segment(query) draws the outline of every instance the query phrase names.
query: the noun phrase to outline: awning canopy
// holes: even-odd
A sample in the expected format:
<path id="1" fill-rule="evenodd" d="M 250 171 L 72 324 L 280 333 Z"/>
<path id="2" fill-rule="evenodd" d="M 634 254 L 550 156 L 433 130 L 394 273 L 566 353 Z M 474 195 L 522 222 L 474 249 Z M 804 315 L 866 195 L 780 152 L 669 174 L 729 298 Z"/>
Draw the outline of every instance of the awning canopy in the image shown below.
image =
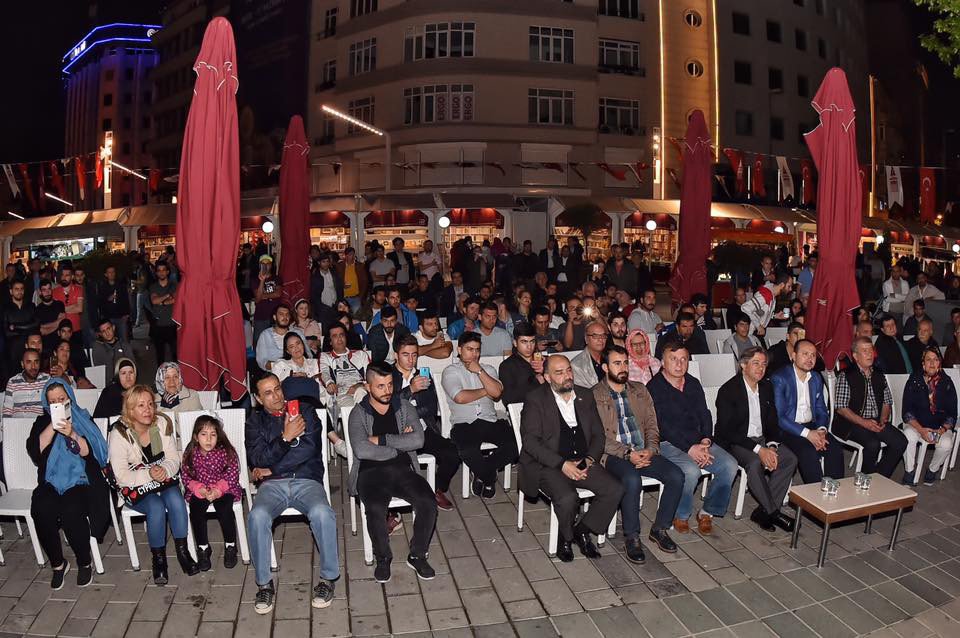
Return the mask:
<path id="1" fill-rule="evenodd" d="M 622 197 L 603 196 L 595 197 L 562 195 L 553 197 L 566 209 L 581 205 L 588 204 L 594 205 L 606 212 L 625 212 L 631 210 L 631 206 Z"/>
<path id="2" fill-rule="evenodd" d="M 517 205 L 516 201 L 512 195 L 500 193 L 441 193 L 440 198 L 443 204 L 443 208 L 460 209 L 503 208 L 513 208 Z"/>
<path id="3" fill-rule="evenodd" d="M 357 211 L 359 202 L 361 212 L 370 210 L 369 204 L 364 198 L 347 195 L 337 195 L 333 196 L 324 196 L 312 197 L 310 203 L 310 213 L 319 213 L 332 211 L 353 212 Z"/>
<path id="4" fill-rule="evenodd" d="M 123 226 L 156 226 L 161 225 L 172 226 L 176 224 L 176 204 L 168 203 L 133 207 L 129 209 L 129 213 L 121 222 Z M 276 196 L 271 195 L 267 196 L 259 196 L 241 199 L 240 217 L 244 218 L 270 215 L 275 212 Z"/>
<path id="5" fill-rule="evenodd" d="M 434 209 L 438 207 L 433 194 L 427 193 L 422 193 L 418 194 L 391 194 L 378 196 L 369 207 L 370 210 L 380 211 L 393 210 L 428 209 Z"/>
<path id="6" fill-rule="evenodd" d="M 97 222 L 65 226 L 52 226 L 44 228 L 36 228 L 26 229 L 14 236 L 12 244 L 14 248 L 23 248 L 43 242 L 69 241 L 79 239 L 103 237 L 112 240 L 123 240 L 123 229 L 115 222 Z"/>

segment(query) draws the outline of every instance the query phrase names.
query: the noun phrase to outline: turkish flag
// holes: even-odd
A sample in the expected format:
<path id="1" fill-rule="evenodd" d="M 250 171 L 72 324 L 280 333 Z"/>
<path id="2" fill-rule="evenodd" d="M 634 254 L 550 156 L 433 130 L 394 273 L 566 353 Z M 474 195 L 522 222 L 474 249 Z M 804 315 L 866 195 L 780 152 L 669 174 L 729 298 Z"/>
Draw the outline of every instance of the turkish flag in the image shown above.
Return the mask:
<path id="1" fill-rule="evenodd" d="M 728 159 L 735 176 L 736 192 L 738 196 L 745 194 L 746 190 L 745 167 L 743 161 L 743 153 L 737 150 L 730 148 L 725 148 L 724 153 Z"/>
<path id="2" fill-rule="evenodd" d="M 53 185 L 53 189 L 60 198 L 64 197 L 64 187 L 62 177 L 59 172 L 58 164 L 58 160 L 48 162 L 51 175 L 51 180 Z"/>
<path id="3" fill-rule="evenodd" d="M 814 179 L 814 169 L 811 161 L 804 158 L 801 162 L 802 184 L 802 204 L 808 204 L 813 203 L 816 198 L 816 187 Z"/>
<path id="4" fill-rule="evenodd" d="M 934 168 L 919 168 L 920 188 L 920 220 L 924 223 L 934 223 L 936 216 L 936 180 Z"/>
<path id="5" fill-rule="evenodd" d="M 103 160 L 99 153 L 96 156 L 95 170 L 96 188 L 99 189 L 103 186 L 104 177 L 104 173 Z"/>
<path id="6" fill-rule="evenodd" d="M 74 160 L 75 173 L 81 201 L 84 201 L 86 197 L 85 190 L 86 192 L 86 184 L 85 163 L 82 156 L 76 156 Z"/>
<path id="7" fill-rule="evenodd" d="M 766 197 L 766 192 L 764 180 L 763 159 L 764 156 L 760 154 L 756 154 L 754 157 L 753 165 L 752 188 L 753 194 L 761 198 Z"/>
<path id="8" fill-rule="evenodd" d="M 152 168 L 154 169 L 150 169 L 148 183 L 151 194 L 156 194 L 159 188 L 161 173 L 160 169 Z"/>

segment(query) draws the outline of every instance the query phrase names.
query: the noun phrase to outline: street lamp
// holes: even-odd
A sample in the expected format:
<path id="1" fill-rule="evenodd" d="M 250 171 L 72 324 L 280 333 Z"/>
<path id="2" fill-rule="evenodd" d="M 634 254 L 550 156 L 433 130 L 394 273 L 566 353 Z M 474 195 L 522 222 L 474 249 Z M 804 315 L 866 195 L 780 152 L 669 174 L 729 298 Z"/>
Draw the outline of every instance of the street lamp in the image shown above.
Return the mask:
<path id="1" fill-rule="evenodd" d="M 438 224 L 440 228 L 446 228 L 450 226 L 451 222 L 450 218 L 445 215 L 438 219 Z"/>
<path id="2" fill-rule="evenodd" d="M 657 224 L 655 220 L 651 219 L 645 223 L 645 226 L 646 230 L 651 231 L 651 232 L 657 229 Z"/>
<path id="3" fill-rule="evenodd" d="M 327 105 L 322 105 L 321 108 L 323 112 L 347 122 L 352 125 L 384 138 L 385 146 L 384 169 L 384 176 L 385 192 L 391 192 L 391 138 L 389 133 Z"/>

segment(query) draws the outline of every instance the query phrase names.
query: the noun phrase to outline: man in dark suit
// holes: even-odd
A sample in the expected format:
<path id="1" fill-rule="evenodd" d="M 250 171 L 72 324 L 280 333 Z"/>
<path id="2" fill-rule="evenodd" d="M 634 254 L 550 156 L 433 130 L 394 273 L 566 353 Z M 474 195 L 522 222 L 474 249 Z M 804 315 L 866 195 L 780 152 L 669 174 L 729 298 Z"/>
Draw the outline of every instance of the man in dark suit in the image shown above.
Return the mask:
<path id="1" fill-rule="evenodd" d="M 805 329 L 804 325 L 793 320 L 788 326 L 786 339 L 775 344 L 767 349 L 767 379 L 772 378 L 773 374 L 786 367 L 790 367 L 794 347 L 797 342 L 805 337 Z M 822 372 L 825 368 L 825 363 L 818 353 L 813 371 Z"/>
<path id="2" fill-rule="evenodd" d="M 560 266 L 560 252 L 555 237 L 550 237 L 547 242 L 547 248 L 539 250 L 540 271 L 546 273 L 550 282 L 556 281 L 557 272 Z"/>
<path id="3" fill-rule="evenodd" d="M 912 370 L 909 353 L 904 342 L 898 332 L 899 327 L 896 319 L 888 314 L 883 314 L 880 319 L 880 332 L 875 343 L 875 347 L 877 354 L 876 366 L 886 374 L 910 374 Z"/>
<path id="4" fill-rule="evenodd" d="M 464 287 L 463 276 L 460 271 L 453 271 L 451 274 L 451 284 L 445 287 L 442 291 L 440 295 L 438 307 L 438 315 L 447 318 L 448 325 L 461 317 L 457 309 L 457 296 L 465 291 Z"/>
<path id="5" fill-rule="evenodd" d="M 822 376 L 814 371 L 817 354 L 817 347 L 809 340 L 799 339 L 793 348 L 792 365 L 780 369 L 772 378 L 781 442 L 789 448 L 797 458 L 799 472 L 804 483 L 819 483 L 824 475 L 837 479 L 843 478 L 844 461 L 841 443 L 828 432 L 829 416 L 826 406 L 824 382 Z M 824 463 L 821 469 L 821 457 Z"/>
<path id="6" fill-rule="evenodd" d="M 409 331 L 399 319 L 397 310 L 393 306 L 387 305 L 380 310 L 380 323 L 370 328 L 367 339 L 367 346 L 371 354 L 371 362 L 386 362 L 392 364 L 396 362 L 396 353 L 401 339 L 409 335 Z"/>
<path id="7" fill-rule="evenodd" d="M 519 487 L 526 495 L 534 495 L 541 491 L 552 501 L 559 524 L 559 540 L 556 557 L 565 562 L 573 561 L 572 543 L 576 542 L 582 554 L 590 559 L 601 557 L 589 535 L 604 533 L 621 500 L 623 489 L 619 481 L 599 464 L 605 448 L 606 438 L 592 391 L 574 387 L 572 366 L 564 355 L 552 355 L 547 360 L 545 374 L 547 381 L 527 396 L 521 420 L 522 446 L 519 463 Z M 585 488 L 595 493 L 590 509 L 577 520 L 580 504 L 577 488 Z"/>
<path id="8" fill-rule="evenodd" d="M 404 240 L 399 237 L 395 237 L 392 242 L 394 250 L 386 254 L 387 259 L 392 261 L 396 270 L 396 279 L 397 285 L 405 289 L 416 283 L 416 271 L 412 254 L 404 250 Z"/>
<path id="9" fill-rule="evenodd" d="M 751 347 L 744 351 L 739 360 L 742 373 L 728 380 L 720 389 L 717 396 L 717 421 L 715 429 L 715 441 L 733 456 L 739 465 L 746 470 L 748 487 L 759 505 L 749 518 L 764 531 L 774 531 L 775 526 L 792 532 L 794 521 L 781 512 L 781 507 L 797 465 L 797 458 L 788 447 L 779 443 L 780 431 L 777 422 L 777 413 L 772 384 L 764 379 L 767 362 L 767 354 L 760 347 Z"/>

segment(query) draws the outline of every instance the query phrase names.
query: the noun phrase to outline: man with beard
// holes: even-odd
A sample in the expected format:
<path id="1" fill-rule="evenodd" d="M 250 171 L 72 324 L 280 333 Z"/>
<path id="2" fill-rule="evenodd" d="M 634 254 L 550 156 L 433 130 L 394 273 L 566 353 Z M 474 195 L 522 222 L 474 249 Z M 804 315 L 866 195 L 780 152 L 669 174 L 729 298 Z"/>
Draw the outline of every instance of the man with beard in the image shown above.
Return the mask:
<path id="1" fill-rule="evenodd" d="M 34 349 L 28 348 L 24 350 L 21 360 L 22 371 L 9 379 L 6 387 L 2 412 L 4 418 L 33 418 L 43 413 L 43 407 L 41 403 L 41 392 L 46 382 L 51 376 L 40 371 L 41 353 Z"/>
<path id="2" fill-rule="evenodd" d="M 440 328 L 439 320 L 435 312 L 428 310 L 424 313 L 419 329 L 414 335 L 418 343 L 420 356 L 436 359 L 445 359 L 449 357 L 452 351 L 452 343 L 447 340 Z"/>
<path id="3" fill-rule="evenodd" d="M 120 338 L 117 334 L 116 328 L 110 319 L 104 318 L 97 327 L 97 339 L 92 346 L 92 355 L 93 365 L 103 365 L 110 375 L 114 371 L 116 361 L 124 357 L 133 359 L 134 354 L 129 342 Z"/>
<path id="4" fill-rule="evenodd" d="M 74 330 L 80 336 L 83 347 L 88 347 L 95 339 L 92 326 L 96 323 L 97 311 L 97 298 L 96 289 L 93 281 L 87 278 L 86 271 L 82 264 L 78 264 L 74 268 L 73 278 L 74 284 L 79 290 L 84 300 L 80 314 L 81 330 Z"/>
<path id="5" fill-rule="evenodd" d="M 390 305 L 386 305 L 379 313 L 380 322 L 370 328 L 367 340 L 367 346 L 371 354 L 371 362 L 381 362 L 394 363 L 396 359 L 396 349 L 399 339 L 409 335 L 410 331 L 399 321 L 397 309 Z"/>
<path id="6" fill-rule="evenodd" d="M 437 505 L 434 493 L 425 479 L 417 471 L 419 464 L 416 452 L 424 443 L 424 432 L 416 410 L 410 402 L 395 395 L 392 372 L 389 366 L 373 363 L 366 372 L 368 393 L 350 414 L 349 425 L 350 441 L 355 459 L 348 480 L 349 493 L 358 495 L 366 510 L 366 524 L 370 533 L 376 564 L 374 576 L 378 583 L 390 581 L 392 554 L 386 520 L 388 506 L 392 498 L 399 497 L 410 503 L 414 512 L 414 532 L 410 542 L 410 551 L 406 562 L 422 581 L 435 578 L 435 572 L 426 559 L 437 516 Z"/>
<path id="7" fill-rule="evenodd" d="M 9 369 L 14 369 L 15 362 L 19 360 L 23 350 L 26 337 L 38 328 L 35 305 L 26 298 L 26 290 L 24 282 L 16 280 L 10 284 L 10 299 L 3 309 L 4 334 L 8 359 L 11 365 Z"/>
<path id="8" fill-rule="evenodd" d="M 39 323 L 40 331 L 43 338 L 44 350 L 52 350 L 59 339 L 57 332 L 60 322 L 66 317 L 64 303 L 53 298 L 53 289 L 51 281 L 45 280 L 40 283 L 39 296 L 39 302 L 36 308 L 36 318 Z"/>
<path id="9" fill-rule="evenodd" d="M 402 303 L 403 299 L 400 286 L 398 286 L 388 290 L 387 295 L 387 304 L 395 309 L 399 317 L 403 318 L 401 322 L 409 332 L 416 332 L 419 328 L 419 321 L 415 311 L 410 310 L 407 306 Z M 373 317 L 371 323 L 371 327 L 380 323 L 381 315 L 378 311 Z"/>
<path id="10" fill-rule="evenodd" d="M 256 360 L 261 369 L 265 371 L 272 369 L 272 363 L 284 357 L 284 351 L 283 345 L 285 336 L 291 329 L 298 334 L 306 341 L 301 329 L 295 326 L 291 328 L 292 314 L 289 306 L 282 302 L 273 312 L 273 323 L 271 327 L 261 333 L 257 341 L 256 350 Z"/>
<path id="11" fill-rule="evenodd" d="M 85 300 L 85 291 L 83 286 L 74 283 L 74 272 L 71 264 L 67 262 L 60 267 L 59 280 L 60 286 L 52 290 L 53 299 L 62 303 L 65 309 L 66 318 L 70 320 L 75 332 L 80 332 L 82 328 L 81 316 L 84 310 Z"/>
<path id="12" fill-rule="evenodd" d="M 552 502 L 559 528 L 559 539 L 556 555 L 562 562 L 571 562 L 574 558 L 571 544 L 576 543 L 584 557 L 595 559 L 601 556 L 590 536 L 604 533 L 622 498 L 623 489 L 618 480 L 604 469 L 600 462 L 604 452 L 606 439 L 592 391 L 574 386 L 573 370 L 568 359 L 562 355 L 552 355 L 546 360 L 546 382 L 527 396 L 521 420 L 522 453 L 519 466 L 519 487 L 525 494 L 534 495 L 542 491 Z M 581 507 L 577 488 L 589 489 L 594 495 L 589 510 L 576 520 Z"/>
<path id="13" fill-rule="evenodd" d="M 177 361 L 177 327 L 173 320 L 173 307 L 176 297 L 177 285 L 170 277 L 171 270 L 167 262 L 158 262 L 155 271 L 157 281 L 149 287 L 150 299 L 154 321 L 150 331 L 154 347 L 157 362 Z"/>
<path id="14" fill-rule="evenodd" d="M 648 333 L 656 333 L 663 329 L 664 323 L 661 317 L 655 312 L 656 302 L 656 291 L 649 289 L 642 292 L 638 301 L 636 308 L 633 309 L 628 319 L 628 330 L 640 329 Z"/>
<path id="15" fill-rule="evenodd" d="M 653 400 L 643 384 L 629 380 L 629 358 L 626 350 L 619 346 L 612 346 L 603 353 L 605 378 L 592 389 L 606 437 L 603 466 L 621 481 L 624 491 L 620 506 L 623 523 L 626 556 L 630 561 L 640 564 L 645 563 L 645 556 L 640 540 L 640 502 L 643 476 L 659 480 L 663 486 L 655 520 L 650 530 L 649 539 L 667 553 L 676 553 L 677 547 L 667 533 L 672 524 L 682 492 L 684 481 L 683 471 L 659 454 L 660 436 Z"/>
<path id="16" fill-rule="evenodd" d="M 615 345 L 626 348 L 627 321 L 625 316 L 620 312 L 614 312 L 609 315 L 608 322 L 610 332 L 608 340 L 608 345 Z"/>

